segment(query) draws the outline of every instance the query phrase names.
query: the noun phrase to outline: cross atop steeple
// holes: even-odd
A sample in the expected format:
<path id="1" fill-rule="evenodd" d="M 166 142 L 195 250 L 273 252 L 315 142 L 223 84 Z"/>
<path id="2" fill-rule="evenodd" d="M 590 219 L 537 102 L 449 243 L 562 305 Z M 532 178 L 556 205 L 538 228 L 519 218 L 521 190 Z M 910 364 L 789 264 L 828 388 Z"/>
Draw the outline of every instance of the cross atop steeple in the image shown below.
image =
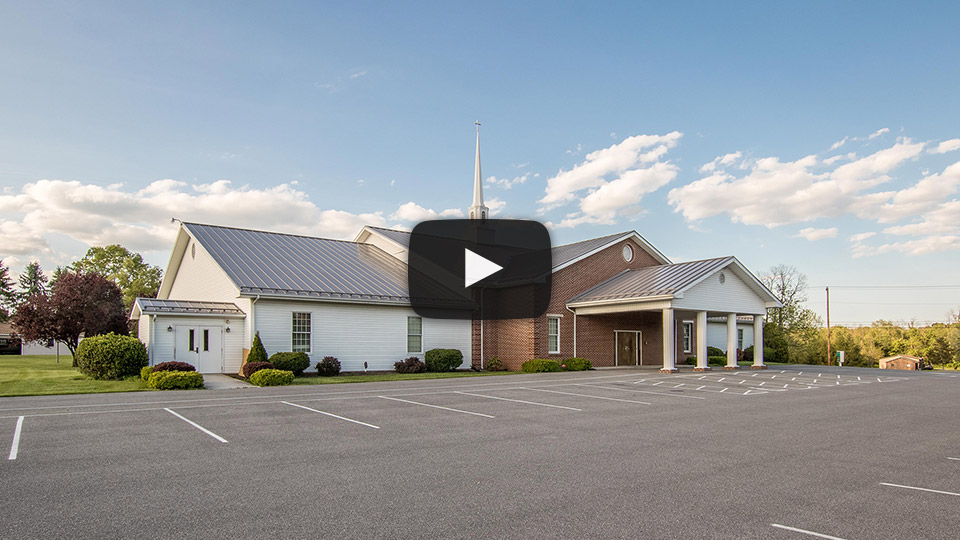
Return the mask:
<path id="1" fill-rule="evenodd" d="M 480 121 L 475 122 L 477 132 L 476 139 L 476 150 L 475 171 L 474 186 L 473 203 L 469 209 L 469 215 L 470 219 L 478 219 L 485 221 L 489 214 L 489 210 L 484 204 L 483 198 L 479 138 L 479 133 Z"/>

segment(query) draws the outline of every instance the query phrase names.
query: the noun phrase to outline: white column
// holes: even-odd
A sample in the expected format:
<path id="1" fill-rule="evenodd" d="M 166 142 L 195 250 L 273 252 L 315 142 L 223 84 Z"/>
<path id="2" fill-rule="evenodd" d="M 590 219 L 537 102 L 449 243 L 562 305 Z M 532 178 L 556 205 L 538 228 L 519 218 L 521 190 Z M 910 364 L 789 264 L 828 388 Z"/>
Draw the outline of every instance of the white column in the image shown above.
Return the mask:
<path id="1" fill-rule="evenodd" d="M 664 308 L 662 311 L 662 323 L 663 327 L 662 331 L 663 345 L 663 366 L 660 372 L 674 372 L 678 370 L 675 365 L 676 351 L 676 342 L 674 312 L 673 308 Z"/>
<path id="2" fill-rule="evenodd" d="M 696 315 L 696 351 L 697 363 L 695 371 L 706 371 L 710 370 L 708 363 L 707 338 L 707 311 L 698 311 Z"/>
<path id="3" fill-rule="evenodd" d="M 766 369 L 763 357 L 763 331 L 764 317 L 761 315 L 754 315 L 754 363 L 751 367 L 751 369 Z"/>
<path id="4" fill-rule="evenodd" d="M 732 313 L 727 315 L 727 364 L 725 368 L 731 370 L 738 369 L 737 356 L 737 313 Z"/>

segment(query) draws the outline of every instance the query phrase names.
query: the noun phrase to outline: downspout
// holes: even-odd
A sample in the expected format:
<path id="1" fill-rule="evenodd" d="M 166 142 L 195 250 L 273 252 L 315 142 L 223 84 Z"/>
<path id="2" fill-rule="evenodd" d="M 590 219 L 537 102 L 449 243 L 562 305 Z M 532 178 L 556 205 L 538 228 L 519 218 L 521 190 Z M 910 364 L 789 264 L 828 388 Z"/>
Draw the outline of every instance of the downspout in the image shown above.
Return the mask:
<path id="1" fill-rule="evenodd" d="M 156 344 L 154 340 L 156 319 L 157 315 L 153 314 L 151 317 L 151 321 L 149 330 L 148 335 L 150 346 L 148 349 L 149 355 L 149 363 L 152 367 L 154 364 L 154 351 L 156 347 Z"/>
<path id="2" fill-rule="evenodd" d="M 256 334 L 255 317 L 255 306 L 256 302 L 260 299 L 259 293 L 251 302 L 250 317 L 251 327 L 251 331 L 250 342 L 252 342 Z"/>
<path id="3" fill-rule="evenodd" d="M 574 314 L 573 337 L 573 356 L 577 358 L 577 312 L 565 305 L 565 308 L 569 311 Z"/>

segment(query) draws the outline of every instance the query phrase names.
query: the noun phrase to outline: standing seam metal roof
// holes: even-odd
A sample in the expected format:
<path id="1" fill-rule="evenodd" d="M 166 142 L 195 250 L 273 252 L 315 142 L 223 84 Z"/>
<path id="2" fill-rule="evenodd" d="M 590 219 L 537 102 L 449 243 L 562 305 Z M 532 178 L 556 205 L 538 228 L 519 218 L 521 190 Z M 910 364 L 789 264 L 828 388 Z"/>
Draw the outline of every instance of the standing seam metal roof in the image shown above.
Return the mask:
<path id="1" fill-rule="evenodd" d="M 725 267 L 733 261 L 734 257 L 723 257 L 710 259 L 665 265 L 660 265 L 625 271 L 589 289 L 570 299 L 568 304 L 623 299 L 640 299 L 674 294 L 704 276 Z"/>
<path id="2" fill-rule="evenodd" d="M 406 265 L 373 245 L 345 241 L 190 223 L 183 223 L 184 227 L 210 254 L 242 293 L 403 303 L 409 303 Z M 450 292 L 438 287 L 436 296 L 437 300 L 454 300 Z"/>
<path id="3" fill-rule="evenodd" d="M 601 247 L 615 239 L 632 235 L 634 231 L 627 231 L 619 233 L 552 247 L 551 251 L 552 263 L 553 268 L 558 267 Z M 401 245 L 409 249 L 410 232 L 371 226 L 368 228 Z"/>
<path id="4" fill-rule="evenodd" d="M 234 303 L 199 301 L 172 300 L 139 297 L 135 300 L 139 306 L 142 313 L 166 313 L 189 314 L 215 314 L 246 316 Z"/>

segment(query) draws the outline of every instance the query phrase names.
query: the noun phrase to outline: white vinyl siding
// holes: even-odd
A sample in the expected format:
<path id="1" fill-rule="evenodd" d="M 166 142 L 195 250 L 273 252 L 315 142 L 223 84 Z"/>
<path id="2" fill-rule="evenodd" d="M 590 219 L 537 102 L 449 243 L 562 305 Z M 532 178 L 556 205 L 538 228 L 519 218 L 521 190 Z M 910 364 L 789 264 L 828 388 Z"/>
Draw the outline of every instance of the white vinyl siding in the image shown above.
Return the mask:
<path id="1" fill-rule="evenodd" d="M 308 354 L 312 354 L 312 330 L 311 313 L 307 312 L 292 312 L 291 352 L 303 352 Z"/>
<path id="2" fill-rule="evenodd" d="M 167 331 L 168 326 L 173 329 L 178 326 L 207 327 L 219 327 L 223 329 L 223 373 L 238 373 L 242 363 L 242 349 L 251 347 L 249 343 L 244 343 L 243 328 L 243 321 L 236 318 L 229 319 L 230 323 L 220 317 L 201 317 L 158 315 L 155 320 L 149 315 L 142 315 L 140 327 L 141 332 L 150 332 L 149 326 L 153 326 L 152 337 L 148 339 L 148 350 L 151 366 L 162 362 L 175 360 L 175 331 Z M 202 329 L 200 335 L 195 337 L 195 348 L 198 344 L 202 351 L 204 344 Z M 149 320 L 148 324 L 144 325 L 143 320 Z M 230 327 L 230 332 L 225 331 Z"/>
<path id="3" fill-rule="evenodd" d="M 725 281 L 722 285 L 719 280 L 719 271 L 709 276 L 701 282 L 684 292 L 682 298 L 677 298 L 672 301 L 673 308 L 694 311 L 701 310 L 744 314 L 766 314 L 766 308 L 763 299 L 741 279 L 729 266 L 721 271 L 725 274 Z"/>
<path id="4" fill-rule="evenodd" d="M 239 290 L 205 249 L 191 238 L 185 252 L 173 282 L 167 299 L 230 302 L 234 302 L 239 295 Z M 196 246 L 196 256 L 191 258 L 191 249 Z"/>
<path id="5" fill-rule="evenodd" d="M 407 306 L 387 306 L 311 301 L 280 300 L 261 298 L 255 306 L 255 325 L 268 354 L 290 350 L 290 318 L 292 312 L 309 312 L 315 331 L 312 337 L 313 347 L 310 355 L 313 364 L 326 355 L 338 358 L 344 371 L 363 371 L 365 361 L 369 370 L 393 370 L 394 363 L 408 357 L 424 355 L 407 353 L 407 317 L 415 317 L 416 313 Z M 471 368 L 471 320 L 444 320 L 424 318 L 422 322 L 422 351 L 438 348 L 459 349 L 463 354 L 463 369 Z"/>
<path id="6" fill-rule="evenodd" d="M 553 354 L 558 354 L 560 351 L 560 317 L 548 317 L 547 321 L 548 341 L 548 353 Z"/>
<path id="7" fill-rule="evenodd" d="M 684 353 L 692 353 L 692 347 L 693 322 L 685 321 L 682 324 L 682 345 Z"/>
<path id="8" fill-rule="evenodd" d="M 423 337 L 422 318 L 418 317 L 407 317 L 407 353 L 423 353 Z"/>
<path id="9" fill-rule="evenodd" d="M 708 330 L 707 335 L 708 346 L 716 347 L 723 350 L 727 349 L 727 326 L 725 321 L 710 321 L 707 326 Z M 738 326 L 737 330 L 738 336 L 738 347 L 743 350 L 753 345 L 753 323 L 738 321 Z"/>

